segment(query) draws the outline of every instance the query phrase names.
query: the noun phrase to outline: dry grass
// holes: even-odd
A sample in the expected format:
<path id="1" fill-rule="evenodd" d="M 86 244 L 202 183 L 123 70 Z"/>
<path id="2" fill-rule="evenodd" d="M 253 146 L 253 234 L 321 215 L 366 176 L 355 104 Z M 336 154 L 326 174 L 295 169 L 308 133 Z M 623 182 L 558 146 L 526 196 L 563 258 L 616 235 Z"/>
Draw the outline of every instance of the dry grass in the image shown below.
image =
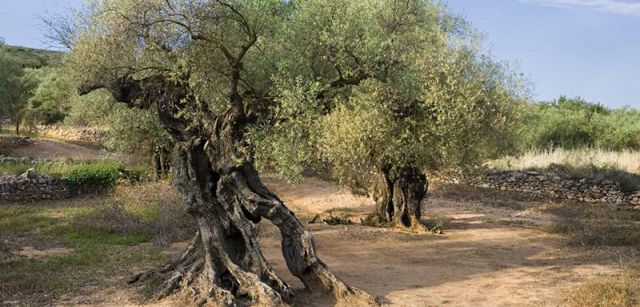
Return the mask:
<path id="1" fill-rule="evenodd" d="M 554 149 L 555 150 L 532 151 L 524 154 L 518 157 L 507 157 L 502 159 L 489 162 L 488 166 L 492 168 L 514 170 L 537 169 L 546 169 L 553 165 L 562 165 L 577 169 L 582 168 L 591 168 L 595 167 L 600 168 L 613 169 L 635 174 L 640 174 L 640 151 L 613 151 L 598 149 L 578 149 L 574 150 Z"/>
<path id="2" fill-rule="evenodd" d="M 594 278 L 584 283 L 571 291 L 566 302 L 568 306 L 572 306 L 615 307 L 640 306 L 640 275 L 635 271 L 628 269 L 620 275 Z"/>
<path id="3" fill-rule="evenodd" d="M 633 221 L 619 220 L 566 218 L 557 222 L 544 229 L 548 232 L 562 234 L 566 236 L 570 245 L 583 246 L 635 246 L 640 248 L 640 225 Z"/>
<path id="4" fill-rule="evenodd" d="M 186 212 L 176 190 L 165 181 L 160 181 L 134 185 L 120 185 L 114 190 L 111 202 L 106 203 L 103 207 L 78 217 L 73 220 L 74 225 L 84 227 L 101 229 L 113 233 L 121 235 L 144 232 L 149 234 L 156 245 L 165 246 L 171 243 L 187 239 L 194 231 L 193 222 Z"/>
<path id="5" fill-rule="evenodd" d="M 115 192 L 115 198 L 119 200 L 125 211 L 133 215 L 141 217 L 143 222 L 150 228 L 152 234 L 153 242 L 158 245 L 163 246 L 167 245 L 171 243 L 187 239 L 195 232 L 193 220 L 186 212 L 182 204 L 182 201 L 177 190 L 166 181 L 159 181 L 140 185 L 126 186 L 119 186 Z"/>

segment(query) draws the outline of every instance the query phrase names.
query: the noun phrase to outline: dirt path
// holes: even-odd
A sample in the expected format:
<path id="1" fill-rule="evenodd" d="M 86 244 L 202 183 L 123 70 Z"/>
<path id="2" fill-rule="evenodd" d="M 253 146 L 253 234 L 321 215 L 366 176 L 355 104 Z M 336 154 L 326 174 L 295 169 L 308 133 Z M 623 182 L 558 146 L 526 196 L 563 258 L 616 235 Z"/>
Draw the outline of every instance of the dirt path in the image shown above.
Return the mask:
<path id="1" fill-rule="evenodd" d="M 19 147 L 5 149 L 8 156 L 21 157 L 31 157 L 37 159 L 50 159 L 55 160 L 71 158 L 75 160 L 100 160 L 114 158 L 114 156 L 105 150 L 98 149 L 66 142 L 58 140 L 42 138 L 33 139 L 33 144 Z"/>

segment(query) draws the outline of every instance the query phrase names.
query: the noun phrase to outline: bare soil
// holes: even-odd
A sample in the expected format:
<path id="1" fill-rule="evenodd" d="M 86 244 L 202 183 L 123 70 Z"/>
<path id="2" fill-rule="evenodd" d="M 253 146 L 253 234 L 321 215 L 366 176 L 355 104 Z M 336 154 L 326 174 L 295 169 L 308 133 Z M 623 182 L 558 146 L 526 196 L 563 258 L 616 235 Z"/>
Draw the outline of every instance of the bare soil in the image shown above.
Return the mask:
<path id="1" fill-rule="evenodd" d="M 36 159 L 45 159 L 58 160 L 71 158 L 75 160 L 101 160 L 107 158 L 115 158 L 115 156 L 105 150 L 97 148 L 96 147 L 82 144 L 76 144 L 58 140 L 43 138 L 33 139 L 33 144 L 15 147 L 11 147 L 3 149 L 3 153 L 8 156 L 19 157 L 30 157 Z"/>
<path id="2" fill-rule="evenodd" d="M 494 206 L 485 204 L 480 196 L 474 202 L 473 190 L 461 200 L 447 193 L 434 193 L 425 204 L 425 215 L 429 221 L 441 220 L 444 224 L 444 234 L 415 234 L 392 229 L 376 228 L 357 225 L 328 225 L 321 223 L 308 224 L 315 236 L 320 257 L 347 282 L 376 295 L 384 305 L 395 306 L 562 306 L 568 291 L 592 277 L 619 273 L 625 264 L 639 261 L 637 247 L 571 247 L 562 235 L 552 234 L 539 230 L 558 219 L 538 208 L 545 205 L 545 201 L 515 200 L 508 207 L 500 203 Z M 334 209 L 356 216 L 363 216 L 373 208 L 371 199 L 351 195 L 326 182 L 311 178 L 300 184 L 289 185 L 273 177 L 265 177 L 266 183 L 284 199 L 297 215 L 304 219 Z M 127 275 L 89 296 L 69 297 L 58 303 L 63 305 L 120 306 L 174 306 L 180 303 L 169 300 L 141 303 L 133 291 L 123 285 Z M 276 228 L 267 223 L 261 223 L 260 237 L 265 254 L 279 274 L 297 289 L 297 306 L 326 306 L 326 302 L 318 301 L 303 290 L 302 284 L 289 274 L 280 252 L 279 234 Z M 186 244 L 177 242 L 165 251 L 176 255 Z"/>

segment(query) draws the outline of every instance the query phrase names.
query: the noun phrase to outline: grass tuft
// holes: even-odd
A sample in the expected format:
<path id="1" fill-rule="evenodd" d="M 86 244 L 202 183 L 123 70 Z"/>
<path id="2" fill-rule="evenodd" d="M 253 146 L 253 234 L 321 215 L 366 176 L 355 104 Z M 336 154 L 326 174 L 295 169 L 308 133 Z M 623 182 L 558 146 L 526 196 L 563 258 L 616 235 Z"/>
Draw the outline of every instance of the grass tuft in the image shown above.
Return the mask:
<path id="1" fill-rule="evenodd" d="M 640 274 L 629 269 L 622 274 L 611 276 L 594 278 L 572 290 L 567 299 L 567 305 L 576 307 L 580 306 L 607 307 L 631 307 L 640 305 Z"/>

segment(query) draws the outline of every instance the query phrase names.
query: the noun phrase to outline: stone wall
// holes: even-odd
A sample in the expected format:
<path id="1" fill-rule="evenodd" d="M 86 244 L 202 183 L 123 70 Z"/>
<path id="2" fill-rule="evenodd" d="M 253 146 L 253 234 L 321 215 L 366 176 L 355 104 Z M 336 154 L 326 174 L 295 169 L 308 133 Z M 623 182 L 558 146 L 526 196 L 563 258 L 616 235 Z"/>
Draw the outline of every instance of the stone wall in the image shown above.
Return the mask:
<path id="1" fill-rule="evenodd" d="M 40 136 L 45 137 L 75 141 L 96 145 L 102 145 L 107 137 L 108 131 L 104 129 L 87 127 L 74 127 L 59 125 L 52 125 L 48 126 L 41 126 L 38 128 Z"/>
<path id="2" fill-rule="evenodd" d="M 459 180 L 471 185 L 507 191 L 514 191 L 526 193 L 581 201 L 589 203 L 629 204 L 634 205 L 640 205 L 640 190 L 632 192 L 624 192 L 621 188 L 619 183 L 610 180 L 602 179 L 576 178 L 571 177 L 549 172 L 527 171 L 493 171 L 484 174 L 468 177 L 463 180 Z"/>
<path id="3" fill-rule="evenodd" d="M 0 136 L 0 147 L 15 147 L 26 146 L 32 144 L 33 142 L 29 137 L 25 136 L 9 136 L 4 135 Z"/>
<path id="4" fill-rule="evenodd" d="M 73 194 L 65 185 L 61 179 L 38 175 L 31 169 L 21 175 L 15 176 L 0 176 L 0 202 L 23 202 L 46 199 L 57 199 L 69 197 Z"/>

